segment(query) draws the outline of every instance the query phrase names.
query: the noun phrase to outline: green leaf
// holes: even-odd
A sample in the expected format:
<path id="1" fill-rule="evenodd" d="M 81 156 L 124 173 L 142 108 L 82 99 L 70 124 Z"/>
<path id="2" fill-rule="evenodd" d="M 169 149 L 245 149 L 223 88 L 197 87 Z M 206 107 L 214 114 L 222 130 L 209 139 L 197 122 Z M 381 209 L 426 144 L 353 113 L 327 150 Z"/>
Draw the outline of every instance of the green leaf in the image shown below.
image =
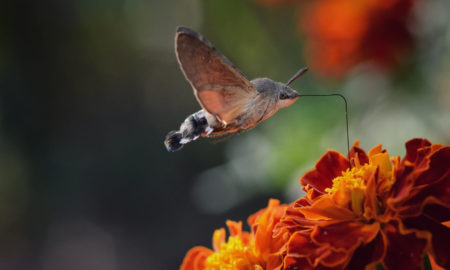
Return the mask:
<path id="1" fill-rule="evenodd" d="M 426 270 L 432 270 L 432 268 L 430 260 L 427 254 L 425 254 L 423 262 L 423 267 L 424 265 L 423 269 Z"/>

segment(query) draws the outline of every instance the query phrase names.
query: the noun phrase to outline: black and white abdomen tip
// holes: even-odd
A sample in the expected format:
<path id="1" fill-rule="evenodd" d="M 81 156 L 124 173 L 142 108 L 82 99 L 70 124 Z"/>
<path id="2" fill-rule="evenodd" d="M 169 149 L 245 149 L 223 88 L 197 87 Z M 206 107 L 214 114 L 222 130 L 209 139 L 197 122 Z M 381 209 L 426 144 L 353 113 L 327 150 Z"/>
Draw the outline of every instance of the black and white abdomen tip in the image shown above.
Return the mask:
<path id="1" fill-rule="evenodd" d="M 182 133 L 178 131 L 172 131 L 168 133 L 165 139 L 164 143 L 168 152 L 174 152 L 180 150 L 183 146 L 183 144 L 181 144 L 182 137 Z"/>
<path id="2" fill-rule="evenodd" d="M 166 149 L 170 152 L 178 151 L 186 144 L 199 138 L 204 131 L 208 135 L 213 132 L 213 128 L 209 126 L 204 112 L 205 111 L 201 110 L 187 117 L 181 125 L 179 130 L 171 131 L 166 137 L 164 142 Z"/>

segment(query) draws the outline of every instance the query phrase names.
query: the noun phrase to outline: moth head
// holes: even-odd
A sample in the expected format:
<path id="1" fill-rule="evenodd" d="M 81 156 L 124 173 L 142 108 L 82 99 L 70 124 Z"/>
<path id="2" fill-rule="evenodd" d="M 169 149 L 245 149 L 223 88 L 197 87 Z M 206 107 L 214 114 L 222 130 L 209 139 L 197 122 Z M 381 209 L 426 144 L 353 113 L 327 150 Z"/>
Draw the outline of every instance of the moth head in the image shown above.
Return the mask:
<path id="1" fill-rule="evenodd" d="M 293 103 L 298 99 L 300 95 L 294 90 L 288 86 L 284 85 L 283 86 L 279 91 L 278 101 L 278 105 L 280 108 L 289 106 Z"/>
<path id="2" fill-rule="evenodd" d="M 296 91 L 289 87 L 289 85 L 293 83 L 293 82 L 304 74 L 308 69 L 309 68 L 305 67 L 301 69 L 295 74 L 290 78 L 286 84 L 283 84 L 283 87 L 280 88 L 279 92 L 278 107 L 285 107 L 289 106 L 296 101 L 299 97 L 300 96 Z"/>

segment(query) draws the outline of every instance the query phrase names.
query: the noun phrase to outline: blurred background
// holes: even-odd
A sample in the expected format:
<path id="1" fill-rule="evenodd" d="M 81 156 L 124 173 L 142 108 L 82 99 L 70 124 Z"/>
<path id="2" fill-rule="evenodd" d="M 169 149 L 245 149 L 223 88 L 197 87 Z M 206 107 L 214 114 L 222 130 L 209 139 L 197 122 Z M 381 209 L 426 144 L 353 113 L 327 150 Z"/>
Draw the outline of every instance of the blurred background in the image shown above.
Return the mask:
<path id="1" fill-rule="evenodd" d="M 178 127 L 186 116 L 200 109 L 178 66 L 174 52 L 174 35 L 177 24 L 188 26 L 200 32 L 249 77 L 268 77 L 285 83 L 300 67 L 309 66 L 311 70 L 291 86 L 303 94 L 342 93 L 349 99 L 350 143 L 357 139 L 366 150 L 382 142 L 392 155 L 404 155 L 404 142 L 415 137 L 426 137 L 434 143 L 450 144 L 450 3 L 446 0 L 395 0 L 383 1 L 319 0 L 315 1 L 293 0 L 102 0 L 96 1 L 81 0 L 77 1 L 9 1 L 0 8 L 0 269 L 70 270 L 75 269 L 177 269 L 187 251 L 195 245 L 210 246 L 213 229 L 225 226 L 225 219 L 242 220 L 267 204 L 268 198 L 277 198 L 284 202 L 294 201 L 302 192 L 297 179 L 313 165 L 328 148 L 346 153 L 345 123 L 343 102 L 336 98 L 303 98 L 250 131 L 216 144 L 204 139 L 191 143 L 179 152 L 167 153 L 162 141 L 169 131 Z"/>

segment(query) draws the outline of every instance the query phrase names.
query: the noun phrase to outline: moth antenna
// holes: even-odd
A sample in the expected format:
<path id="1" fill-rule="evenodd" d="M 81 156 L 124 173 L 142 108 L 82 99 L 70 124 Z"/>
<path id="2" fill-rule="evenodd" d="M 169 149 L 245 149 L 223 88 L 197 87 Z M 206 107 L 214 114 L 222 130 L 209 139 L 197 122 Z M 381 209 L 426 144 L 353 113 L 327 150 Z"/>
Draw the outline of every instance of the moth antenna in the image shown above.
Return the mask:
<path id="1" fill-rule="evenodd" d="M 294 81 L 300 77 L 307 71 L 308 71 L 308 67 L 303 67 L 305 68 L 302 68 L 295 74 L 290 78 L 286 84 L 286 86 L 288 86 L 294 82 Z"/>
<path id="2" fill-rule="evenodd" d="M 348 110 L 348 106 L 346 98 L 341 94 L 335 93 L 331 94 L 301 94 L 298 96 L 303 97 L 325 97 L 336 96 L 342 98 L 343 102 L 344 100 L 345 107 L 345 111 L 346 129 L 347 149 L 347 156 L 349 161 L 350 167 L 351 169 L 352 165 L 350 159 L 350 148 L 349 137 Z M 302 74 L 301 71 L 303 70 L 300 70 L 293 78 Z M 303 73 L 305 72 L 304 70 Z"/>

